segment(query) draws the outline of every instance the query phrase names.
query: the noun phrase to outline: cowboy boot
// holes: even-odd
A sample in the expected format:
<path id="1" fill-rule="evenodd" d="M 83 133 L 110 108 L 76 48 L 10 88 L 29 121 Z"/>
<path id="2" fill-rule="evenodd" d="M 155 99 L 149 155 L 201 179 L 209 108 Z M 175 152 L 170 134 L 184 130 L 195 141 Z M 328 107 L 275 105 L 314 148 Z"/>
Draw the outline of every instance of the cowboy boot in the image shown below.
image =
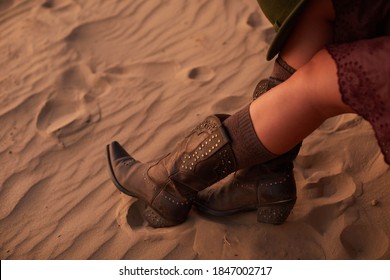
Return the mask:
<path id="1" fill-rule="evenodd" d="M 147 164 L 139 162 L 129 155 L 118 142 L 114 142 L 107 146 L 107 157 L 112 180 L 118 189 L 126 194 L 137 198 L 147 203 L 144 215 L 149 224 L 154 227 L 167 227 L 182 223 L 186 218 L 198 191 L 207 187 L 235 171 L 236 165 L 235 158 L 229 143 L 229 139 L 221 122 L 222 117 L 210 116 L 193 130 L 184 140 L 180 142 L 172 152 L 156 162 Z"/>
<path id="2" fill-rule="evenodd" d="M 301 144 L 299 144 L 289 152 L 266 163 L 260 164 L 235 172 L 233 177 L 223 185 L 217 185 L 207 189 L 199 193 L 195 202 L 195 206 L 202 212 L 217 216 L 226 216 L 246 211 L 257 210 L 257 221 L 262 223 L 281 224 L 286 220 L 294 206 L 296 201 L 296 185 L 293 170 L 293 161 L 299 152 Z M 275 76 L 260 81 L 255 88 L 253 95 L 254 100 L 289 77 L 295 70 L 290 67 L 278 56 L 277 62 L 280 66 L 274 68 Z"/>
<path id="3" fill-rule="evenodd" d="M 240 170 L 234 173 L 230 180 L 224 184 L 217 184 L 198 193 L 195 205 L 199 211 L 216 216 L 225 216 L 247 211 L 257 210 L 257 221 L 261 223 L 278 224 L 282 224 L 288 217 L 296 202 L 296 186 L 293 171 L 293 161 L 300 149 L 300 145 L 298 145 L 289 152 L 281 156 L 263 164 L 258 164 L 248 168 Z"/>
<path id="4" fill-rule="evenodd" d="M 272 160 L 278 156 L 269 151 L 261 142 L 254 129 L 250 114 L 250 106 L 248 105 L 231 116 L 225 115 L 216 115 L 208 117 L 177 145 L 173 151 L 161 159 L 153 163 L 142 163 L 134 159 L 123 149 L 119 143 L 114 142 L 107 146 L 107 154 L 109 169 L 113 181 L 117 188 L 124 193 L 142 200 L 147 206 L 144 212 L 145 219 L 154 227 L 166 227 L 182 223 L 186 219 L 198 192 L 212 185 L 235 171 Z"/>

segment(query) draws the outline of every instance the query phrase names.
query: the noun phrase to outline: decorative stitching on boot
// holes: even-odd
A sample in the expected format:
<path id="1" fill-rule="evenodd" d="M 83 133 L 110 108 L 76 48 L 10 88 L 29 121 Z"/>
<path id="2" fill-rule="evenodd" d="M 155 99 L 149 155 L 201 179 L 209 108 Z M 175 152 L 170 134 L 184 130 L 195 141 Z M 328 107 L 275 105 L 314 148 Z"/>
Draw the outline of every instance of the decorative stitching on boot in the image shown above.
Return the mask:
<path id="1" fill-rule="evenodd" d="M 222 139 L 221 135 L 217 132 L 212 135 L 201 143 L 194 151 L 191 155 L 187 154 L 184 154 L 182 162 L 181 168 L 185 170 L 193 170 L 198 162 L 204 159 L 208 156 L 213 154 L 215 150 L 219 148 L 222 145 L 226 144 L 226 140 L 222 142 L 221 138 Z"/>
<path id="2" fill-rule="evenodd" d="M 201 132 L 202 131 L 206 131 L 206 130 L 210 132 L 214 131 L 216 129 L 221 125 L 215 121 L 211 118 L 207 118 L 192 130 L 191 134 L 197 131 Z"/>
<path id="3" fill-rule="evenodd" d="M 238 182 L 237 180 L 233 182 L 233 186 L 236 188 L 246 188 L 251 189 L 256 187 L 256 184 L 254 183 L 244 183 Z"/>
<path id="4" fill-rule="evenodd" d="M 260 187 L 264 186 L 266 187 L 275 185 L 284 183 L 285 182 L 290 178 L 290 175 L 288 174 L 285 175 L 287 176 L 284 176 L 281 180 L 275 181 L 264 183 L 260 183 Z"/>
<path id="5" fill-rule="evenodd" d="M 233 154 L 229 148 L 222 148 L 218 153 L 219 160 L 218 164 L 216 168 L 216 172 L 219 177 L 220 180 L 224 178 L 230 174 L 231 173 L 235 171 L 235 164 L 232 159 L 234 158 Z"/>

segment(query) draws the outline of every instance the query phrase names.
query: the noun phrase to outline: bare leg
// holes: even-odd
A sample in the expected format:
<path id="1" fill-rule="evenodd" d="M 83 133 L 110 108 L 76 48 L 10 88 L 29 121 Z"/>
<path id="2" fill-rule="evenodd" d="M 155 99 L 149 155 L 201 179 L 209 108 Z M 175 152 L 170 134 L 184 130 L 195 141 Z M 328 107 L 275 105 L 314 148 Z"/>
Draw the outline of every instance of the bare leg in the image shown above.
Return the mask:
<path id="1" fill-rule="evenodd" d="M 342 102 L 338 86 L 337 70 L 335 63 L 327 51 L 323 50 L 324 46 L 332 41 L 333 34 L 332 29 L 332 22 L 335 18 L 332 0 L 312 0 L 308 3 L 280 55 L 290 66 L 299 69 L 291 78 L 273 89 L 251 104 L 250 111 L 255 130 L 265 147 L 275 154 L 283 154 L 291 149 L 319 126 L 324 121 L 328 118 L 340 114 L 353 111 Z"/>
<path id="2" fill-rule="evenodd" d="M 335 18 L 332 1 L 330 0 L 312 0 L 307 3 L 307 5 L 288 40 L 282 50 L 280 54 L 285 61 L 293 68 L 298 69 L 308 62 L 313 56 L 327 44 L 331 42 L 333 36 L 332 27 L 332 23 Z"/>
<path id="3" fill-rule="evenodd" d="M 246 107 L 236 114 L 226 120 L 224 124 L 232 140 L 232 147 L 239 167 L 250 167 L 236 172 L 232 180 L 221 188 L 215 188 L 208 192 L 198 194 L 197 206 L 204 212 L 214 215 L 228 215 L 257 207 L 257 218 L 259 222 L 278 224 L 283 222 L 288 216 L 296 201 L 296 186 L 293 170 L 293 162 L 299 151 L 301 141 L 327 118 L 351 110 L 341 102 L 337 79 L 336 66 L 329 54 L 322 48 L 332 40 L 332 29 L 331 22 L 334 16 L 331 0 L 311 0 L 306 7 L 296 27 L 275 63 L 270 79 L 261 81 L 256 88 L 254 98 L 261 96 L 251 104 L 250 108 Z M 271 160 L 258 161 L 269 155 L 264 150 L 280 156 Z M 249 112 L 251 122 L 248 130 L 247 121 Z M 299 70 L 294 74 L 292 67 Z M 271 188 L 267 187 L 270 182 Z"/>
<path id="4" fill-rule="evenodd" d="M 252 103 L 250 109 L 251 118 L 257 135 L 267 149 L 276 154 L 282 154 L 288 151 L 301 141 L 319 126 L 324 121 L 330 117 L 345 113 L 349 113 L 353 112 L 349 107 L 342 102 L 338 86 L 338 81 L 336 64 L 326 50 L 321 50 L 305 65 L 294 74 L 291 78 L 268 92 Z"/>
<path id="5" fill-rule="evenodd" d="M 332 24 L 334 20 L 335 16 L 333 5 L 331 0 L 310 0 L 306 5 L 288 40 L 280 52 L 278 59 L 275 62 L 273 71 L 271 74 L 271 79 L 266 87 L 268 89 L 288 79 L 296 69 L 298 69 L 304 65 L 320 50 L 324 48 L 324 46 L 332 41 L 333 33 L 333 29 Z M 261 81 L 256 89 L 258 91 L 258 87 L 262 88 L 266 86 Z M 254 93 L 254 98 L 256 98 L 264 89 Z M 278 62 L 280 59 L 282 63 Z"/>

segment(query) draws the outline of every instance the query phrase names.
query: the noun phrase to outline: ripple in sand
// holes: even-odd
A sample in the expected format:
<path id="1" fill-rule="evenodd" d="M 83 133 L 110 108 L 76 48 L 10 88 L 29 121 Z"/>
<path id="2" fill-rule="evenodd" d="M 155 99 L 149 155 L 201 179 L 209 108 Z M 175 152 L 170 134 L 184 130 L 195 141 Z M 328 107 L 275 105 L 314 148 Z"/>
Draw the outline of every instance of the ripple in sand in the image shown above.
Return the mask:
<path id="1" fill-rule="evenodd" d="M 3 0 L 1 1 L 0 2 L 0 13 L 4 12 L 5 11 L 9 8 L 14 4 L 14 1 L 12 0 Z"/>
<path id="2" fill-rule="evenodd" d="M 348 208 L 355 204 L 355 200 L 354 195 L 357 191 L 357 187 L 353 179 L 348 175 L 343 173 L 337 175 L 320 178 L 317 182 L 310 183 L 304 186 L 302 190 L 302 195 L 305 200 L 312 205 L 307 214 L 305 219 L 308 224 L 312 226 L 315 230 L 321 234 L 323 234 L 329 230 L 333 225 L 337 224 L 337 220 L 340 216 L 344 215 Z"/>
<path id="3" fill-rule="evenodd" d="M 318 181 L 309 183 L 303 187 L 302 192 L 303 197 L 308 199 L 323 198 L 327 198 L 333 202 L 337 202 L 349 197 L 353 196 L 356 190 L 356 186 L 352 178 L 348 175 L 344 173 L 335 175 L 323 177 L 318 179 Z"/>
<path id="4" fill-rule="evenodd" d="M 172 61 L 166 62 L 160 62 L 144 63 L 136 64 L 125 66 L 118 66 L 107 69 L 106 72 L 109 76 L 115 76 L 120 77 L 125 79 L 134 78 L 142 78 L 148 80 L 155 81 L 159 81 L 168 80 L 174 78 L 178 65 Z"/>
<path id="5" fill-rule="evenodd" d="M 65 70 L 59 77 L 53 90 L 52 97 L 46 101 L 38 114 L 36 125 L 40 132 L 47 135 L 54 135 L 64 144 L 70 144 L 74 141 L 66 137 L 79 133 L 86 134 L 85 128 L 96 122 L 100 119 L 100 110 L 95 97 L 99 92 L 94 89 L 94 85 L 103 86 L 100 82 L 95 80 L 91 73 L 89 67 L 78 65 Z M 104 86 L 98 90 L 100 91 L 104 90 Z"/>
<path id="6" fill-rule="evenodd" d="M 345 114 L 335 117 L 331 118 L 324 122 L 318 129 L 320 131 L 327 133 L 332 133 L 346 130 L 355 128 L 357 126 L 362 123 L 363 119 L 359 116 L 357 116 L 354 114 Z"/>
<path id="7" fill-rule="evenodd" d="M 340 240 L 345 249 L 352 258 L 357 259 L 379 259 L 385 254 L 388 249 L 389 245 L 389 239 L 387 235 L 381 230 L 376 229 L 371 226 L 365 225 L 350 225 L 343 230 L 340 235 Z"/>

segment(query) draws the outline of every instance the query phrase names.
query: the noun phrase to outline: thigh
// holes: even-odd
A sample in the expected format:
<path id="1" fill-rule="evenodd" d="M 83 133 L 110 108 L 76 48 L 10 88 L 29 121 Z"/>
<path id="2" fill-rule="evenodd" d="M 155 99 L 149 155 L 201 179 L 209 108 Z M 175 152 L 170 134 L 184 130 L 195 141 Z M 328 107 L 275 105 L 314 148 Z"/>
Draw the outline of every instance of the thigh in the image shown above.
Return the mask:
<path id="1" fill-rule="evenodd" d="M 333 21 L 335 17 L 332 0 L 310 0 L 307 4 L 286 43 L 281 51 L 281 55 L 288 64 L 297 69 L 306 64 L 318 51 L 322 49 L 333 40 Z"/>

